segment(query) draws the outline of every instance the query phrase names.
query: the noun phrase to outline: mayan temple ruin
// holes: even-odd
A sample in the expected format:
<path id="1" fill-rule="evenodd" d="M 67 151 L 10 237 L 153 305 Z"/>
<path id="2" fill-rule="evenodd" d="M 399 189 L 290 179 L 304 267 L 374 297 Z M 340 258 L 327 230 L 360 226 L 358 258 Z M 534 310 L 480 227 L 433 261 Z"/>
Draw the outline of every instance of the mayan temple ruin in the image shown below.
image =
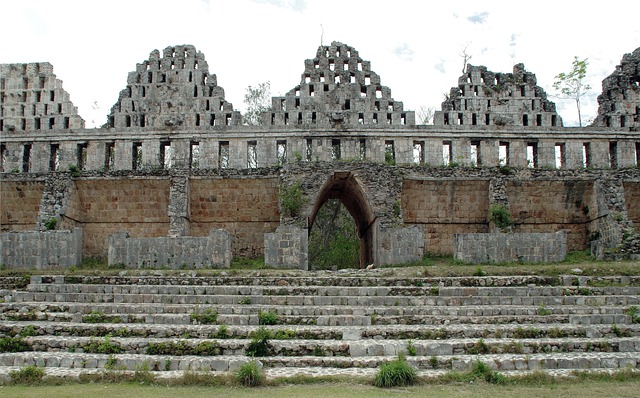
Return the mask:
<path id="1" fill-rule="evenodd" d="M 164 381 L 195 375 L 228 375 L 254 359 L 269 379 L 298 375 L 372 378 L 379 366 L 404 355 L 420 377 L 438 377 L 450 371 L 468 372 L 482 361 L 492 371 L 516 376 L 541 371 L 556 376 L 572 376 L 574 371 L 607 372 L 640 368 L 639 276 L 632 272 L 589 273 L 565 262 L 569 252 L 588 252 L 597 260 L 617 260 L 632 269 L 640 255 L 640 48 L 622 56 L 621 64 L 603 81 L 597 118 L 589 127 L 567 127 L 533 73 L 517 63 L 511 71 L 492 72 L 487 66 L 468 65 L 435 113 L 433 126 L 416 124 L 416 114 L 395 97 L 370 63 L 348 44 L 321 45 L 313 57 L 301 62 L 299 82 L 258 116 L 258 125 L 243 125 L 243 116 L 225 97 L 224 76 L 215 76 L 203 54 L 190 45 L 172 45 L 135 64 L 101 128 L 87 128 L 50 63 L 0 64 L 0 268 L 13 273 L 29 270 L 30 276 L 0 276 L 0 337 L 6 349 L 0 350 L 0 383 L 11 381 L 13 372 L 32 365 L 44 369 L 46 375 L 73 379 L 146 375 Z M 313 270 L 309 261 L 310 233 L 327 201 L 340 201 L 353 219 L 359 240 L 359 269 Z M 425 259 L 447 257 L 456 265 L 478 267 L 472 274 L 435 276 Z M 486 274 L 481 266 L 513 264 L 535 267 L 536 272 Z M 231 268 L 237 259 L 262 261 L 268 272 Z M 545 273 L 546 266 L 563 271 Z"/>

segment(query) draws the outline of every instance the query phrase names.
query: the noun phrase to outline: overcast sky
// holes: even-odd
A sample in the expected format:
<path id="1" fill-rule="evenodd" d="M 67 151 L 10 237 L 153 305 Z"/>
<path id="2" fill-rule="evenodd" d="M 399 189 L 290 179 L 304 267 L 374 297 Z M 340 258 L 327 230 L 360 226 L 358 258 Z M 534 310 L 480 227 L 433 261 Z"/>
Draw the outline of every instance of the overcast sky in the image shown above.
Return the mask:
<path id="1" fill-rule="evenodd" d="M 339 41 L 354 47 L 380 77 L 383 85 L 390 87 L 394 100 L 403 101 L 406 110 L 416 110 L 422 106 L 440 108 L 444 93 L 449 91 L 462 73 L 462 53 L 465 47 L 473 65 L 485 65 L 493 72 L 511 72 L 514 64 L 522 62 L 527 70 L 536 74 L 539 85 L 551 95 L 554 75 L 569 71 L 574 55 L 589 60 L 587 81 L 593 88 L 583 102 L 583 120 L 591 120 L 597 112 L 596 96 L 601 92 L 602 79 L 612 73 L 624 54 L 640 47 L 640 3 L 635 0 L 598 2 L 556 0 L 500 1 L 343 0 L 21 0 L 0 2 L 0 63 L 50 62 L 89 128 L 101 125 L 126 84 L 127 74 L 147 58 L 152 50 L 180 44 L 193 44 L 204 56 L 233 107 L 243 111 L 242 99 L 247 86 L 271 81 L 271 95 L 282 95 L 299 83 L 305 59 L 313 58 L 319 45 Z M 578 124 L 574 102 L 554 99 L 566 126 Z"/>

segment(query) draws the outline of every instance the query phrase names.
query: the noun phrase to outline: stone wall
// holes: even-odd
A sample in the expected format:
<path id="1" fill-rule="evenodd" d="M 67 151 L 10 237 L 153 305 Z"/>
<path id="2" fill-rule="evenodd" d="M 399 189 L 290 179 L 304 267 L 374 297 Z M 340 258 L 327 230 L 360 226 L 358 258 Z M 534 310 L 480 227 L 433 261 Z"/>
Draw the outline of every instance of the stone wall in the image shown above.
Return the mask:
<path id="1" fill-rule="evenodd" d="M 598 218 L 598 207 L 593 181 L 569 180 L 560 180 L 526 181 L 513 179 L 508 181 L 506 187 L 511 214 L 514 225 L 513 232 L 529 233 L 542 232 L 554 232 L 566 229 L 567 235 L 567 246 L 569 251 L 582 250 L 587 247 L 591 230 L 591 222 Z"/>
<path id="2" fill-rule="evenodd" d="M 402 199 L 403 221 L 405 225 L 417 225 L 423 228 L 425 251 L 430 253 L 447 254 L 452 252 L 452 239 L 454 233 L 488 232 L 488 224 L 487 219 L 489 204 L 489 180 L 458 179 L 437 179 L 404 179 L 402 185 Z"/>
<path id="3" fill-rule="evenodd" d="M 473 264 L 490 263 L 515 262 L 537 263 L 546 262 L 559 262 L 565 259 L 567 251 L 567 235 L 563 230 L 555 233 L 495 233 L 473 234 L 455 234 L 453 241 L 455 258 L 464 262 Z"/>
<path id="4" fill-rule="evenodd" d="M 190 232 L 191 236 L 203 236 L 215 228 L 221 228 L 230 232 L 233 237 L 233 250 L 236 255 L 246 257 L 255 257 L 263 254 L 265 233 L 274 231 L 279 224 L 280 219 L 278 203 L 278 181 L 276 177 L 262 178 L 233 178 L 211 177 L 194 177 L 189 180 L 189 210 Z"/>
<path id="5" fill-rule="evenodd" d="M 34 230 L 38 219 L 38 215 L 45 186 L 44 181 L 32 180 L 22 180 L 12 181 L 3 179 L 0 180 L 0 223 L 2 231 Z"/>
<path id="6" fill-rule="evenodd" d="M 627 210 L 628 218 L 632 221 L 636 228 L 640 230 L 640 182 L 628 181 L 623 181 L 624 189 L 625 201 L 627 206 Z"/>
<path id="7" fill-rule="evenodd" d="M 153 237 L 168 236 L 169 218 L 167 212 L 169 200 L 169 178 L 116 178 L 76 179 L 65 217 L 83 228 L 85 232 L 85 237 L 83 248 L 86 257 L 106 257 L 108 236 L 121 231 L 126 231 L 133 237 Z"/>
<path id="8" fill-rule="evenodd" d="M 226 230 L 212 230 L 207 237 L 168 237 L 146 238 L 130 238 L 127 233 L 121 233 L 110 235 L 108 239 L 108 261 L 109 265 L 123 264 L 126 268 L 161 268 L 165 267 L 174 268 L 229 268 L 232 259 L 231 236 Z"/>
<path id="9" fill-rule="evenodd" d="M 42 232 L 36 231 L 9 232 L 0 234 L 0 263 L 7 267 L 44 269 L 45 268 L 58 268 L 80 265 L 83 253 L 82 247 L 83 233 L 81 228 L 76 228 L 71 231 L 48 231 Z"/>

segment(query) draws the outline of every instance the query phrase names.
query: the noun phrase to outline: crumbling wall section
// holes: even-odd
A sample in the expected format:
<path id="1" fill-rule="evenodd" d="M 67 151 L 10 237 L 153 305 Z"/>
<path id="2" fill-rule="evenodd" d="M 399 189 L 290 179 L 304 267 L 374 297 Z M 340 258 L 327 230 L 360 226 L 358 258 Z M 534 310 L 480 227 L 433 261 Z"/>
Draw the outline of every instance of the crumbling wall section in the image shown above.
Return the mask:
<path id="1" fill-rule="evenodd" d="M 179 45 L 165 48 L 161 56 L 159 51 L 155 50 L 150 53 L 149 59 L 137 65 L 135 71 L 129 73 L 126 88 L 120 92 L 118 100 L 112 108 L 108 118 L 107 127 L 114 127 L 120 130 L 159 129 L 164 130 L 210 128 L 221 128 L 225 126 L 241 124 L 240 112 L 233 110 L 233 105 L 225 100 L 224 89 L 217 84 L 216 74 L 210 74 L 208 66 L 203 54 L 190 45 Z"/>
<path id="2" fill-rule="evenodd" d="M 297 125 L 343 127 L 362 125 L 394 126 L 399 125 L 415 125 L 415 112 L 403 110 L 403 103 L 392 98 L 390 88 L 381 85 L 380 76 L 371 70 L 370 62 L 362 59 L 354 48 L 342 43 L 333 41 L 331 45 L 319 47 L 315 58 L 305 60 L 305 68 L 299 84 L 282 97 L 272 97 L 272 110 L 262 113 L 262 125 Z"/>
<path id="3" fill-rule="evenodd" d="M 7 134 L 26 132 L 34 132 L 46 134 L 54 131 L 78 129 L 84 128 L 85 124 L 83 119 L 78 114 L 77 109 L 70 100 L 70 95 L 62 88 L 62 83 L 53 72 L 53 66 L 45 61 L 40 63 L 12 64 L 0 64 L 0 109 L 0 132 Z"/>
<path id="4" fill-rule="evenodd" d="M 72 230 L 48 231 L 36 231 L 9 232 L 0 234 L 0 263 L 11 268 L 33 268 L 37 269 L 66 267 L 79 265 L 82 260 L 82 252 L 83 231 L 79 227 Z"/>
<path id="5" fill-rule="evenodd" d="M 513 73 L 495 73 L 490 71 L 484 66 L 475 66 L 468 64 L 466 72 L 459 79 L 457 87 L 453 87 L 441 107 L 441 111 L 436 111 L 434 117 L 434 125 L 439 126 L 498 126 L 547 127 L 562 126 L 562 118 L 557 114 L 555 104 L 547 99 L 545 91 L 538 85 L 535 74 L 526 71 L 523 64 L 516 64 L 513 68 Z"/>
<path id="6" fill-rule="evenodd" d="M 472 264 L 514 262 L 538 263 L 559 262 L 565 259 L 567 251 L 566 233 L 562 230 L 555 233 L 496 233 L 474 234 L 454 234 L 454 258 L 461 261 Z"/>
<path id="7" fill-rule="evenodd" d="M 151 268 L 155 269 L 164 267 L 175 268 L 229 268 L 232 260 L 231 241 L 231 235 L 225 230 L 212 230 L 207 237 L 184 237 L 130 238 L 127 233 L 119 233 L 110 235 L 108 241 L 109 246 L 108 253 L 108 265 L 116 265 L 121 264 L 128 268 Z"/>
<path id="8" fill-rule="evenodd" d="M 640 47 L 629 54 L 625 54 L 614 72 L 602 81 L 602 92 L 598 97 L 598 115 L 594 121 L 593 125 L 603 127 L 611 127 L 633 131 L 637 131 L 640 127 Z"/>

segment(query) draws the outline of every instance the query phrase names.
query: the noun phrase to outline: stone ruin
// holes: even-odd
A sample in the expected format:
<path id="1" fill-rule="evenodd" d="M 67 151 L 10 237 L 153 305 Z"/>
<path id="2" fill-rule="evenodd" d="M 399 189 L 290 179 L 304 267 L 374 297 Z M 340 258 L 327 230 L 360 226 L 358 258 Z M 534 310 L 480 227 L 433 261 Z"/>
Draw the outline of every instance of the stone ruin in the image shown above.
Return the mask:
<path id="1" fill-rule="evenodd" d="M 435 113 L 434 118 L 434 124 L 440 126 L 454 125 L 463 126 L 486 126 L 511 127 L 520 126 L 551 127 L 562 126 L 562 118 L 557 114 L 555 104 L 547 99 L 545 91 L 538 85 L 534 74 L 526 71 L 523 64 L 516 64 L 513 68 L 513 73 L 495 73 L 487 70 L 486 66 L 475 66 L 468 64 L 466 73 L 460 76 L 457 87 L 452 87 L 448 96 L 442 104 L 442 110 Z"/>
<path id="2" fill-rule="evenodd" d="M 81 129 L 85 127 L 84 121 L 78 114 L 77 109 L 70 100 L 69 95 L 62 87 L 62 83 L 53 72 L 53 66 L 45 61 L 39 63 L 17 64 L 0 64 L 0 92 L 1 104 L 0 131 L 9 134 L 25 132 L 35 132 L 43 135 L 52 131 L 76 129 Z"/>
<path id="3" fill-rule="evenodd" d="M 128 266 L 137 266 L 142 252 L 153 251 L 155 257 L 143 261 L 149 262 L 198 257 L 195 267 L 229 263 L 230 253 L 218 253 L 224 261 L 211 262 L 213 254 L 200 243 L 214 232 L 228 233 L 233 256 L 262 256 L 275 266 L 306 268 L 307 236 L 318 210 L 329 199 L 337 199 L 347 206 L 359 229 L 362 265 L 418 260 L 423 253 L 453 254 L 454 238 L 462 245 L 481 246 L 489 234 L 498 233 L 488 215 L 491 205 L 502 205 L 515 221 L 510 232 L 521 236 L 502 239 L 512 256 L 546 262 L 567 250 L 583 250 L 591 245 L 599 255 L 616 246 L 622 254 L 639 254 L 636 226 L 640 223 L 640 137 L 637 133 L 639 49 L 624 56 L 621 66 L 603 82 L 599 116 L 593 127 L 565 129 L 553 103 L 522 64 L 515 65 L 512 73 L 493 73 L 483 66 L 469 66 L 435 115 L 434 125 L 416 125 L 414 112 L 405 110 L 353 47 L 337 42 L 319 47 L 315 58 L 306 60 L 300 83 L 284 96 L 272 98 L 272 109 L 261 114 L 262 127 L 244 126 L 201 53 L 189 45 L 170 46 L 135 67 L 102 129 L 86 129 L 49 63 L 1 65 L 0 172 L 1 215 L 0 264 L 33 263 L 31 246 L 44 250 L 58 242 L 70 249 L 47 263 L 79 262 L 82 255 L 104 257 L 118 246 Z M 284 189 L 299 184 L 303 203 L 296 217 L 287 216 L 281 196 Z M 566 244 L 555 250 L 558 231 L 566 231 Z M 45 231 L 50 220 L 58 220 L 57 231 Z M 535 253 L 519 250 L 528 245 Z M 78 233 L 53 234 L 79 229 Z"/>
<path id="4" fill-rule="evenodd" d="M 640 47 L 632 53 L 624 55 L 620 65 L 616 66 L 616 70 L 602 81 L 602 93 L 598 97 L 598 115 L 593 124 L 594 126 L 605 127 L 611 127 L 636 131 L 640 128 Z"/>
<path id="5" fill-rule="evenodd" d="M 240 113 L 233 110 L 233 105 L 225 100 L 223 88 L 217 85 L 217 78 L 215 74 L 210 74 L 208 66 L 203 54 L 190 45 L 181 45 L 164 48 L 161 58 L 159 51 L 155 50 L 150 53 L 149 59 L 137 65 L 135 71 L 129 73 L 126 88 L 120 92 L 118 100 L 109 113 L 107 126 L 119 129 L 135 129 L 196 128 L 238 125 L 241 120 Z"/>
<path id="6" fill-rule="evenodd" d="M 402 102 L 393 100 L 390 88 L 381 85 L 381 80 L 378 74 L 371 70 L 370 62 L 362 59 L 354 48 L 334 40 L 329 46 L 319 46 L 315 58 L 305 60 L 305 69 L 299 84 L 283 97 L 272 97 L 272 110 L 262 113 L 262 125 L 298 125 L 340 128 L 362 125 L 385 127 L 400 125 L 415 126 L 415 111 L 404 111 Z"/>

